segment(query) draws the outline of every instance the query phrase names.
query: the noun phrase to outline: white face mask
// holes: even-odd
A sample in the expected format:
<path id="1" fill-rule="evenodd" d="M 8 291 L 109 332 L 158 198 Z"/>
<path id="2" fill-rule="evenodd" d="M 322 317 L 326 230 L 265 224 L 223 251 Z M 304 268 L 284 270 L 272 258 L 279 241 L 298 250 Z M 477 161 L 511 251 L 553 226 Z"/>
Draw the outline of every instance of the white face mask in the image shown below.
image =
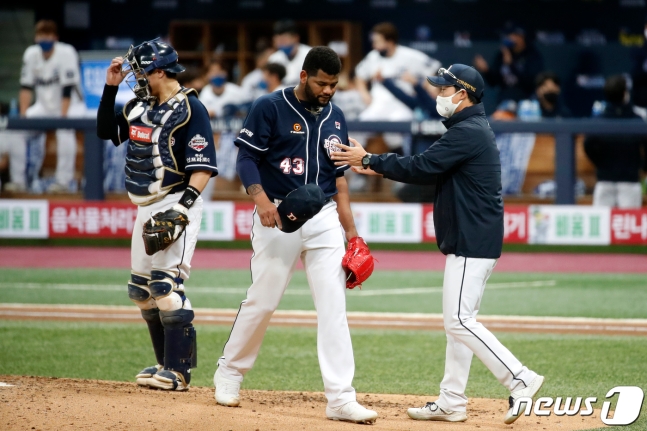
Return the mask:
<path id="1" fill-rule="evenodd" d="M 448 118 L 452 116 L 457 108 L 462 102 L 462 100 L 457 103 L 453 103 L 452 100 L 453 98 L 458 92 L 446 97 L 440 96 L 436 96 L 436 108 L 438 113 L 443 117 Z"/>

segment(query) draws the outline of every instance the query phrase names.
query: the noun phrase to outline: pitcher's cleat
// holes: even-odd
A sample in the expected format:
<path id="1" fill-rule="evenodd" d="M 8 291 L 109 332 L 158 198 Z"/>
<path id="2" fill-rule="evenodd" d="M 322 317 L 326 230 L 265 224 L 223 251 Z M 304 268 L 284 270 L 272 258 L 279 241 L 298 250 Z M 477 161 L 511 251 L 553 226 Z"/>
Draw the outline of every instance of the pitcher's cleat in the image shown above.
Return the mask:
<path id="1" fill-rule="evenodd" d="M 214 396 L 218 404 L 230 407 L 237 407 L 240 403 L 240 397 L 239 393 L 240 387 L 240 383 L 222 376 L 220 372 L 220 368 L 218 368 L 214 375 L 214 384 L 216 389 Z"/>
<path id="2" fill-rule="evenodd" d="M 190 385 L 186 383 L 182 373 L 177 372 L 163 369 L 156 373 L 153 377 L 150 382 L 150 387 L 164 390 L 177 391 L 185 391 L 189 389 Z"/>
<path id="3" fill-rule="evenodd" d="M 158 364 L 154 366 L 148 367 L 139 372 L 136 376 L 136 382 L 139 386 L 148 387 L 150 386 L 150 381 L 157 372 L 163 369 L 163 366 Z"/>
<path id="4" fill-rule="evenodd" d="M 523 413 L 526 407 L 526 403 L 520 403 L 519 410 L 515 416 L 513 413 L 513 408 L 516 400 L 521 397 L 526 397 L 535 399 L 535 396 L 542 387 L 544 380 L 544 376 L 538 375 L 527 387 L 518 391 L 512 392 L 509 398 L 509 409 L 505 416 L 504 422 L 507 424 L 511 424 L 517 420 Z"/>
<path id="5" fill-rule="evenodd" d="M 443 409 L 434 402 L 428 402 L 426 405 L 420 408 L 409 408 L 407 413 L 410 418 L 417 420 L 439 421 L 456 422 L 462 422 L 467 420 L 466 412 L 447 410 Z"/>
<path id="6" fill-rule="evenodd" d="M 374 424 L 378 416 L 378 413 L 372 410 L 367 409 L 354 400 L 338 407 L 326 407 L 326 415 L 328 419 L 336 421 L 343 421 L 361 424 Z"/>

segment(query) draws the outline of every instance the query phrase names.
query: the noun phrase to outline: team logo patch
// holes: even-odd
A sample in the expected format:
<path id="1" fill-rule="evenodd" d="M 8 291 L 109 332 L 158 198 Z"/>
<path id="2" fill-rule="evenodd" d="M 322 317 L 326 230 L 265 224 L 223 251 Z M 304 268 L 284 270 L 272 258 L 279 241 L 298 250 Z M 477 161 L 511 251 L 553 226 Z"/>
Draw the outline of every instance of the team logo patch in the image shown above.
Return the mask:
<path id="1" fill-rule="evenodd" d="M 201 151 L 205 148 L 207 147 L 208 143 L 206 139 L 199 134 L 196 134 L 189 142 L 188 146 L 196 151 L 200 152 Z"/>
<path id="2" fill-rule="evenodd" d="M 131 140 L 142 142 L 148 142 L 148 143 L 152 142 L 152 128 L 148 127 L 136 126 L 130 126 L 129 132 L 129 136 Z"/>
<path id="3" fill-rule="evenodd" d="M 340 130 L 340 126 L 341 128 L 340 122 L 335 121 L 335 125 L 336 129 Z"/>
<path id="4" fill-rule="evenodd" d="M 300 132 L 302 130 L 302 126 L 298 123 L 295 123 L 293 126 L 293 130 L 297 132 Z"/>
<path id="5" fill-rule="evenodd" d="M 297 219 L 297 217 L 292 213 L 291 213 L 286 217 L 292 221 L 296 221 Z"/>
<path id="6" fill-rule="evenodd" d="M 170 144 L 173 147 L 175 144 L 175 137 L 171 137 Z"/>
<path id="7" fill-rule="evenodd" d="M 332 153 L 341 151 L 343 151 L 334 144 L 342 144 L 342 142 L 340 138 L 336 135 L 331 135 L 326 139 L 324 139 L 324 147 L 327 151 L 327 152 L 330 158 L 332 154 Z"/>

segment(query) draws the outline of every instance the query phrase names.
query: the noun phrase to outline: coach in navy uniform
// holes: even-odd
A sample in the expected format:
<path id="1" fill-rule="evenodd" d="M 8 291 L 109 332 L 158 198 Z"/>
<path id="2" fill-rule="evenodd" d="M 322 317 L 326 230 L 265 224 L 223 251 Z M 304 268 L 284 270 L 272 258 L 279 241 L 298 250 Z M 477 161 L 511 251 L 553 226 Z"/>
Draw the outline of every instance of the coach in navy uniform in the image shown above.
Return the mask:
<path id="1" fill-rule="evenodd" d="M 439 69 L 438 75 L 427 79 L 431 84 L 441 89 L 436 103 L 439 114 L 446 118 L 444 122 L 447 132 L 423 153 L 408 157 L 401 157 L 395 154 L 371 155 L 350 139 L 356 146 L 337 145 L 345 152 L 337 152 L 332 155 L 338 165 L 350 164 L 356 172 L 382 176 L 396 181 L 415 184 L 428 184 L 438 175 L 434 212 L 434 221 L 439 249 L 447 256 L 443 287 L 443 311 L 447 340 L 445 371 L 438 400 L 422 407 L 408 409 L 409 416 L 416 420 L 465 421 L 467 401 L 465 391 L 473 354 L 477 355 L 503 385 L 511 391 L 510 407 L 503 420 L 508 424 L 514 422 L 520 414 L 513 414 L 514 401 L 521 397 L 534 397 L 542 385 L 544 377 L 527 368 L 480 323 L 476 319 L 486 282 L 501 254 L 503 235 L 503 202 L 501 192 L 501 168 L 498 150 L 481 101 L 484 85 L 482 77 L 474 68 L 457 63 L 447 69 Z"/>

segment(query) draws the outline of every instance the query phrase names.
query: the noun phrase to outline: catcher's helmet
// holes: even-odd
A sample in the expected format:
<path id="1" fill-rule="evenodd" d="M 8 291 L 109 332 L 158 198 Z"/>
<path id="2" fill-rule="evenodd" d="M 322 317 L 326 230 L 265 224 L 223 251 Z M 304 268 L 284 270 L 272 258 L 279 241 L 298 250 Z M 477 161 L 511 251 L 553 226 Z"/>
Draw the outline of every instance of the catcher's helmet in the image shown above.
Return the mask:
<path id="1" fill-rule="evenodd" d="M 137 46 L 131 46 L 124 58 L 122 73 L 126 75 L 132 74 L 136 84 L 134 87 L 129 84 L 137 96 L 141 98 L 151 98 L 148 86 L 148 81 L 145 76 L 155 70 L 161 70 L 173 73 L 180 73 L 186 71 L 185 67 L 178 63 L 178 54 L 170 45 L 157 38 L 152 40 L 144 42 Z"/>

